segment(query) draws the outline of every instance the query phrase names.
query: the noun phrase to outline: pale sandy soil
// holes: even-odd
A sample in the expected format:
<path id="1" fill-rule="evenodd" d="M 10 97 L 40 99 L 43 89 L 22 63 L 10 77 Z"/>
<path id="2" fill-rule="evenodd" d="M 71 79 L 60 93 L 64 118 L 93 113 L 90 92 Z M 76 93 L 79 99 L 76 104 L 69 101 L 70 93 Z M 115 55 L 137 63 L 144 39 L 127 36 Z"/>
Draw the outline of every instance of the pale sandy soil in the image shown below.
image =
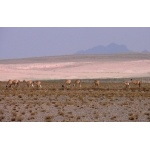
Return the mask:
<path id="1" fill-rule="evenodd" d="M 124 122 L 133 121 L 143 122 L 150 121 L 150 54 L 127 54 L 125 55 L 85 55 L 81 56 L 79 55 L 51 57 L 46 57 L 26 59 L 10 60 L 0 60 L 0 121 L 25 121 L 23 122 L 32 121 L 30 122 L 39 121 L 50 121 L 54 122 L 58 121 L 73 122 L 86 122 L 84 121 L 92 122 L 96 121 L 100 122 L 107 121 L 120 121 Z M 10 79 L 40 79 L 42 84 L 42 89 L 32 88 L 28 88 L 22 81 L 19 87 L 13 87 L 9 89 L 6 89 L 6 80 Z M 56 79 L 67 79 L 73 79 L 79 78 L 87 80 L 81 80 L 82 86 L 81 88 L 71 86 L 65 89 L 61 88 L 65 80 L 53 80 Z M 129 80 L 131 76 L 133 78 L 135 77 L 142 82 L 140 89 L 137 85 L 131 84 L 131 89 L 125 88 L 124 81 Z M 100 87 L 93 87 L 93 78 L 99 78 L 100 82 Z"/>
<path id="2" fill-rule="evenodd" d="M 33 58 L 29 59 L 9 60 L 0 60 L 0 80 L 3 81 L 10 79 L 21 79 L 19 80 L 28 79 L 39 79 L 43 80 L 56 79 L 75 79 L 77 78 L 82 79 L 105 78 L 118 78 L 141 77 L 149 77 L 150 75 L 150 54 L 128 54 L 124 55 L 85 55 L 81 56 L 79 55 L 65 56 L 49 57 Z"/>

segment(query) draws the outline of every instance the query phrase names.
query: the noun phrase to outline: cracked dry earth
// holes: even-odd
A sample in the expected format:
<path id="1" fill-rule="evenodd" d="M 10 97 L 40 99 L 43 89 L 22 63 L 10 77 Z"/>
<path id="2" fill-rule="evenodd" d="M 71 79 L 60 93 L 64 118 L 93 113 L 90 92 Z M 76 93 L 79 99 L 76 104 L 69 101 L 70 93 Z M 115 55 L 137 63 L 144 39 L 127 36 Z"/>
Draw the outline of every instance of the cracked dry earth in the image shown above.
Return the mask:
<path id="1" fill-rule="evenodd" d="M 108 81 L 102 80 L 99 87 L 94 87 L 92 84 L 93 80 L 83 80 L 81 89 L 78 87 L 69 87 L 66 89 L 62 89 L 61 85 L 62 85 L 64 81 L 60 80 L 42 81 L 42 89 L 30 89 L 26 87 L 21 83 L 20 87 L 6 90 L 5 88 L 6 82 L 1 80 L 0 85 L 0 121 L 3 122 L 21 121 L 24 122 L 132 122 L 150 122 L 150 83 L 146 82 L 142 84 L 141 88 L 139 88 L 135 85 L 131 85 L 131 89 L 126 89 L 123 83 L 123 79 L 116 82 L 115 83 L 113 79 Z"/>

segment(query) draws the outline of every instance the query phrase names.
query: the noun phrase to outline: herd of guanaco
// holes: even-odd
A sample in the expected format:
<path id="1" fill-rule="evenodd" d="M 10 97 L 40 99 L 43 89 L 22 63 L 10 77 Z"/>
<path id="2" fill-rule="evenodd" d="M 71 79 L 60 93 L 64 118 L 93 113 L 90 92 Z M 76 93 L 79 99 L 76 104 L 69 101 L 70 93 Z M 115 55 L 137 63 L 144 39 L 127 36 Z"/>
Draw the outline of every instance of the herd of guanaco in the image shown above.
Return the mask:
<path id="1" fill-rule="evenodd" d="M 28 88 L 32 87 L 31 88 L 37 87 L 38 88 L 42 88 L 41 81 L 37 81 L 27 80 L 29 81 L 24 80 L 22 81 Z M 64 85 L 63 83 L 62 88 L 64 88 L 64 89 L 70 86 L 71 86 L 71 85 L 75 87 L 77 87 L 81 88 L 81 80 L 78 80 L 80 79 L 74 81 L 72 85 L 72 82 L 72 80 L 68 79 L 69 80 L 65 80 Z M 8 80 L 6 85 L 6 89 L 14 87 L 18 87 L 21 82 L 20 80 Z M 130 85 L 133 84 L 137 85 L 140 89 L 141 85 L 141 81 L 137 80 L 130 79 L 130 81 L 125 81 L 124 84 L 126 88 L 130 88 Z M 100 83 L 100 81 L 98 80 L 94 80 L 93 84 L 95 87 L 99 87 Z"/>
<path id="2" fill-rule="evenodd" d="M 34 89 L 34 87 L 41 88 L 42 86 L 41 85 L 41 81 L 37 81 L 27 80 L 29 81 L 23 80 L 22 82 L 26 84 L 28 88 L 29 87 L 33 87 Z M 20 80 L 8 80 L 6 84 L 6 89 L 11 88 L 12 88 L 12 86 L 16 88 L 17 87 L 18 87 L 21 81 Z"/>

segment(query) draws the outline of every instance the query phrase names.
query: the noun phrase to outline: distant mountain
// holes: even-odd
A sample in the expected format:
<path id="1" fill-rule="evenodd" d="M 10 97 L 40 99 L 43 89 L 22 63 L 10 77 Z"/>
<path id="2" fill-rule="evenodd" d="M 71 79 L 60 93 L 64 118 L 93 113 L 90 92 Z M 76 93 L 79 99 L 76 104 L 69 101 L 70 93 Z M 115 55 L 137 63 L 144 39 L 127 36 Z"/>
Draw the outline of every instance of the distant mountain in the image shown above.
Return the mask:
<path id="1" fill-rule="evenodd" d="M 142 53 L 150 53 L 148 50 L 143 50 Z"/>
<path id="2" fill-rule="evenodd" d="M 106 46 L 100 45 L 86 50 L 82 50 L 77 52 L 76 54 L 110 54 L 125 53 L 130 53 L 131 51 L 124 45 L 120 45 L 113 43 L 110 44 Z"/>

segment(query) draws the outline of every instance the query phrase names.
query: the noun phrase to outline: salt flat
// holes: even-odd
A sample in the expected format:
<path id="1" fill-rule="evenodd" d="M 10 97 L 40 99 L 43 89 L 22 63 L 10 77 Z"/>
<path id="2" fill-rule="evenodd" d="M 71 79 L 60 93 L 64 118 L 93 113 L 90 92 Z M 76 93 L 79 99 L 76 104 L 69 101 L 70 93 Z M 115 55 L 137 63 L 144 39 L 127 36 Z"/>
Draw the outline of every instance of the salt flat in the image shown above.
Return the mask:
<path id="1" fill-rule="evenodd" d="M 47 57 L 34 58 L 10 60 L 0 60 L 0 121 L 5 122 L 17 121 L 30 122 L 44 122 L 48 121 L 53 122 L 106 122 L 150 122 L 150 84 L 149 80 L 150 66 L 150 54 L 127 54 L 125 55 L 79 55 Z M 19 86 L 10 88 L 6 89 L 7 79 L 21 79 L 19 80 L 28 79 L 41 80 L 42 88 L 34 87 L 28 87 L 24 82 L 20 82 Z M 67 78 L 74 79 L 78 78 L 82 78 L 87 80 L 81 80 L 82 86 L 78 87 L 70 86 L 63 88 L 64 80 L 55 80 L 58 79 L 65 79 Z M 129 88 L 125 87 L 124 81 L 130 77 L 137 77 L 142 83 L 140 87 L 131 83 Z M 94 78 L 100 78 L 100 83 L 99 87 L 95 87 L 93 83 Z M 73 79 L 72 83 L 74 83 Z"/>
<path id="2" fill-rule="evenodd" d="M 21 79 L 19 80 L 28 79 L 34 79 L 34 80 L 38 79 L 42 80 L 59 79 L 77 79 L 75 78 L 83 79 L 106 78 L 118 78 L 141 77 L 149 77 L 150 75 L 150 54 L 139 54 L 135 53 L 137 54 L 128 54 L 106 55 L 78 55 L 58 56 L 44 57 L 30 58 L 6 60 L 0 60 L 0 80 L 3 81 L 10 79 Z"/>

